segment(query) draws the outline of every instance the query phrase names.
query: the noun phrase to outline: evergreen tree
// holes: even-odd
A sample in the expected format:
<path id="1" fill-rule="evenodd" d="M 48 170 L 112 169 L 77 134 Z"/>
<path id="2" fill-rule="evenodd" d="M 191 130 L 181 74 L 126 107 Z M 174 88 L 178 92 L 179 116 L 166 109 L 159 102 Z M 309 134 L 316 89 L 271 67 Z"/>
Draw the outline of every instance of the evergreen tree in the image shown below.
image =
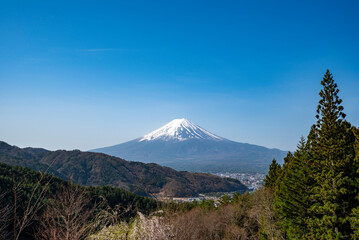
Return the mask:
<path id="1" fill-rule="evenodd" d="M 273 159 L 271 164 L 269 168 L 269 171 L 264 180 L 265 184 L 263 185 L 267 188 L 274 188 L 277 182 L 278 178 L 280 175 L 281 170 L 281 166 L 277 163 L 275 159 Z"/>
<path id="2" fill-rule="evenodd" d="M 352 232 L 349 221 L 353 206 L 357 206 L 357 200 L 355 200 L 356 191 L 357 165 L 354 159 L 355 155 L 354 150 L 354 136 L 349 123 L 344 120 L 345 116 L 343 112 L 342 101 L 338 96 L 339 91 L 328 69 L 321 83 L 323 87 L 319 94 L 321 98 L 317 110 L 317 124 L 312 128 L 311 137 L 312 171 L 314 179 L 314 183 L 309 196 L 310 201 L 309 212 L 309 216 L 307 220 L 307 226 L 309 231 L 305 238 L 318 239 L 333 239 L 348 238 Z"/>
<path id="3" fill-rule="evenodd" d="M 308 189 L 312 181 L 309 171 L 309 153 L 306 142 L 304 137 L 302 137 L 294 154 L 289 153 L 285 159 L 285 163 L 282 170 L 275 192 L 274 206 L 279 217 L 279 225 L 285 232 L 289 239 L 298 239 L 302 238 L 306 231 L 305 219 L 307 218 L 308 200 Z"/>
<path id="4" fill-rule="evenodd" d="M 355 206 L 357 207 L 353 208 L 350 220 L 351 228 L 353 229 L 352 238 L 353 239 L 359 239 L 359 206 Z M 358 166 L 359 158 L 359 128 L 357 128 L 353 127 L 352 129 L 355 136 L 355 141 L 354 145 L 355 153 L 355 158 L 356 166 Z M 359 188 L 359 178 L 356 178 L 356 186 L 358 190 Z M 359 193 L 357 193 L 356 199 L 359 203 Z M 359 169 L 358 167 L 356 173 L 359 174 Z"/>

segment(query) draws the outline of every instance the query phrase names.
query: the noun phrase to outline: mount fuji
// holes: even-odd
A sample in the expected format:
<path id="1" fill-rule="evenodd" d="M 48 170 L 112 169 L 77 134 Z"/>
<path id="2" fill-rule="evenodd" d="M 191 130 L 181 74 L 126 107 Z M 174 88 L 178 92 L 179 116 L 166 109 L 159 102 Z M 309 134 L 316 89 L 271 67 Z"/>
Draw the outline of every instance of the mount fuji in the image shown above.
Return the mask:
<path id="1" fill-rule="evenodd" d="M 185 119 L 174 119 L 169 123 L 154 131 L 134 140 L 113 146 L 90 150 L 93 152 L 99 152 L 123 158 L 127 160 L 144 162 L 148 163 L 152 162 L 171 167 L 177 170 L 181 170 L 203 172 L 258 172 L 265 173 L 273 158 L 281 162 L 287 152 L 276 149 L 271 149 L 260 146 L 232 141 L 216 135 Z"/>

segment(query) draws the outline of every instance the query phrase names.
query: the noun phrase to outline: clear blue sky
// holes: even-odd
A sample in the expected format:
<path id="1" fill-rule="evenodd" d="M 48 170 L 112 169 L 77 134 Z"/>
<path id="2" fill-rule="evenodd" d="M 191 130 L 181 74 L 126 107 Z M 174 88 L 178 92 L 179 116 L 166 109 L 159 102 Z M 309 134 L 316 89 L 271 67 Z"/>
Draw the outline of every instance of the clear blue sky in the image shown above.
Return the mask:
<path id="1" fill-rule="evenodd" d="M 327 68 L 331 70 L 338 84 L 347 119 L 359 127 L 359 1 L 160 1 L 132 1 L 20 1 L 1 1 L 0 9 L 0 140 L 22 147 L 29 146 L 51 149 L 79 149 L 84 150 L 116 144 L 141 136 L 176 118 L 186 118 L 216 134 L 229 139 L 293 151 L 301 135 L 306 136 L 315 119 L 316 106 L 319 99 L 320 81 Z"/>

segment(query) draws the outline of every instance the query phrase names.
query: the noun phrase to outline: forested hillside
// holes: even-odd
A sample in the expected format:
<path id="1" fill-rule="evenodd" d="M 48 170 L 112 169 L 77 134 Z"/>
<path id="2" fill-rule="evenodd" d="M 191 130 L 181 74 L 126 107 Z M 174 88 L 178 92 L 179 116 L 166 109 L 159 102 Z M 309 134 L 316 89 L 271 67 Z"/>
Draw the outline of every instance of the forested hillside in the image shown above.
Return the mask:
<path id="1" fill-rule="evenodd" d="M 180 172 L 173 169 L 155 164 L 146 164 L 139 162 L 132 162 L 100 153 L 82 152 L 78 150 L 70 151 L 61 150 L 55 151 L 48 151 L 43 149 L 25 148 L 23 149 L 0 142 L 0 161 L 13 165 L 25 166 L 33 169 L 42 171 L 46 171 L 66 180 L 70 180 L 78 184 L 92 186 L 110 185 L 116 187 L 122 188 L 129 191 L 141 194 L 153 194 L 167 196 L 194 196 L 200 193 L 217 192 L 246 191 L 247 189 L 240 181 L 232 179 L 225 179 L 210 174 L 202 173 L 198 173 Z"/>

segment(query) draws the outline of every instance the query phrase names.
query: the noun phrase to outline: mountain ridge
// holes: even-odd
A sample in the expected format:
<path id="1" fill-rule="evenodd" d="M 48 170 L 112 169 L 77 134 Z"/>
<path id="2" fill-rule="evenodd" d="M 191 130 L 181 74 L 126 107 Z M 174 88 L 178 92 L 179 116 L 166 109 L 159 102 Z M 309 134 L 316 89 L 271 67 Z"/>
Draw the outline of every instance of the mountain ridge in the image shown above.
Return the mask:
<path id="1" fill-rule="evenodd" d="M 46 171 L 64 179 L 72 181 L 77 184 L 94 186 L 109 185 L 122 188 L 131 192 L 152 194 L 164 196 L 195 196 L 200 193 L 213 192 L 220 192 L 243 191 L 248 190 L 240 181 L 233 179 L 226 179 L 204 173 L 199 173 L 179 172 L 168 167 L 164 167 L 153 163 L 147 164 L 139 162 L 132 162 L 116 157 L 107 155 L 102 153 L 84 152 L 78 150 L 68 151 L 64 150 L 50 151 L 43 149 L 23 148 L 19 148 L 0 141 L 0 161 L 8 164 L 27 167 L 35 170 Z"/>

